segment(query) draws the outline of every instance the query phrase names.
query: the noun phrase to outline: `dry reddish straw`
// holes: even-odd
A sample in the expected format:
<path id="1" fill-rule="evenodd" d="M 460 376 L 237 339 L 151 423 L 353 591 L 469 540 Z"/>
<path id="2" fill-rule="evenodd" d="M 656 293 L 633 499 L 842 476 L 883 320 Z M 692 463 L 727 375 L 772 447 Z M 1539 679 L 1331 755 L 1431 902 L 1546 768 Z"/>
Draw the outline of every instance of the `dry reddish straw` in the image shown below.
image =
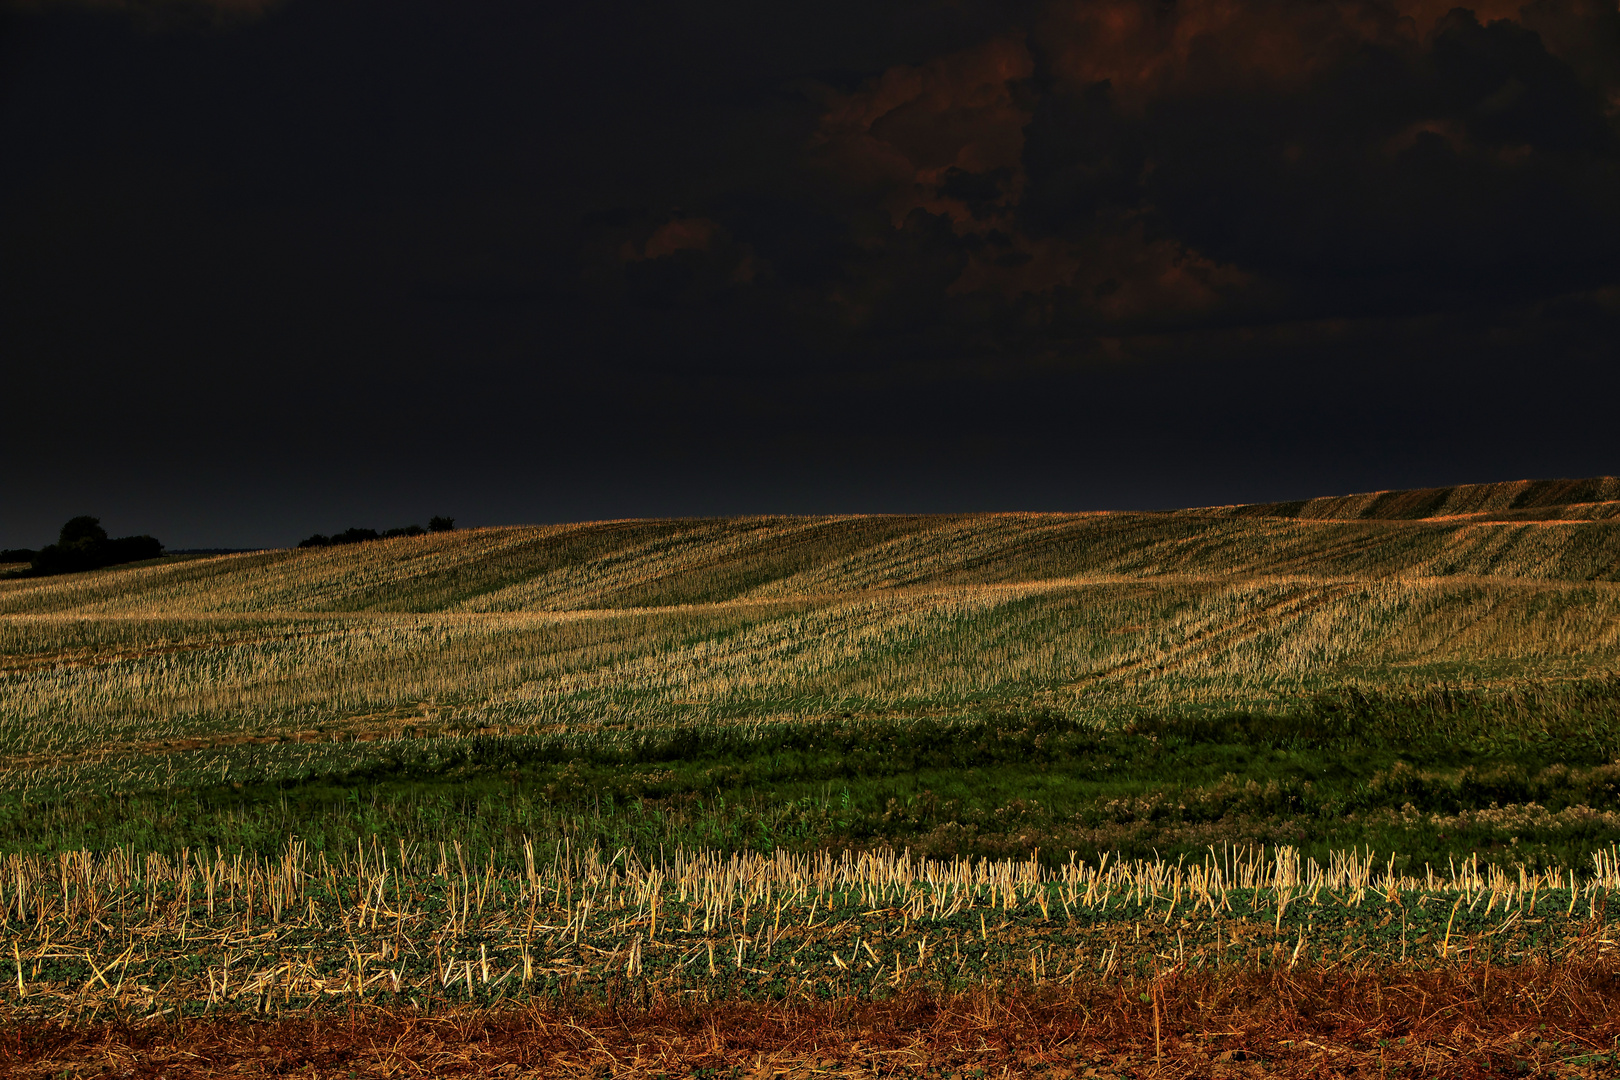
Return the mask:
<path id="1" fill-rule="evenodd" d="M 1613 1076 L 1620 1068 L 1620 980 L 1608 965 L 1573 960 L 1556 963 L 1442 968 L 1315 966 L 1217 975 L 1170 971 L 1160 977 L 1155 994 L 1100 981 L 1049 991 L 989 990 L 954 996 L 908 993 L 888 1000 L 793 1003 L 658 1001 L 648 1007 L 558 1002 L 503 1013 L 467 1008 L 431 1015 L 362 1007 L 274 1020 L 243 1017 L 127 1025 L 10 1024 L 0 1035 L 0 1072 L 17 1077 L 92 1075 L 147 1076 L 405 1076 L 432 1075 L 565 1076 L 815 1075 L 1149 1076 L 1432 1076 L 1464 1078 L 1512 1075 Z"/>

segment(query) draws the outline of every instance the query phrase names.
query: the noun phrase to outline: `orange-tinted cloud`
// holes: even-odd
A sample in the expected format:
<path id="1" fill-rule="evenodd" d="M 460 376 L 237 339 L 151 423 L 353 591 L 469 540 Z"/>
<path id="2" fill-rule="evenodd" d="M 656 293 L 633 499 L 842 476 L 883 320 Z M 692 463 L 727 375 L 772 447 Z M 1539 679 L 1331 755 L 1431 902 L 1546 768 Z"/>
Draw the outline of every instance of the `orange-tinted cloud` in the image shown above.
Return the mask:
<path id="1" fill-rule="evenodd" d="M 1015 92 L 1015 84 L 1033 74 L 1033 60 L 1021 39 L 996 39 L 976 48 L 916 66 L 895 66 L 858 92 L 828 95 L 828 105 L 812 144 L 817 159 L 846 185 L 876 195 L 896 225 L 917 207 L 963 220 L 971 216 L 962 202 L 943 196 L 939 190 L 952 170 L 975 174 L 1008 169 L 1014 198 L 1023 145 L 1022 128 L 1031 120 L 1030 104 Z"/>
<path id="2" fill-rule="evenodd" d="M 1139 109 L 1155 99 L 1179 94 L 1241 89 L 1283 92 L 1300 87 L 1315 74 L 1339 64 L 1368 43 L 1394 48 L 1421 46 L 1455 8 L 1470 9 L 1481 24 L 1511 19 L 1539 31 L 1549 51 L 1596 78 L 1604 59 L 1588 54 L 1614 51 L 1595 42 L 1610 36 L 1592 33 L 1595 20 L 1615 21 L 1616 5 L 1610 0 L 1339 0 L 1307 4 L 1292 0 L 1182 0 L 1172 6 L 1149 0 L 1061 0 L 1045 8 L 1030 39 L 1040 43 L 1043 63 L 1058 85 L 1078 90 L 1107 80 L 1124 107 Z"/>
<path id="3" fill-rule="evenodd" d="M 1079 90 L 1106 81 L 1123 107 L 1137 112 L 1158 97 L 1215 90 L 1267 90 L 1285 93 L 1369 42 L 1392 42 L 1412 31 L 1394 7 L 1364 0 L 1340 0 L 1330 3 L 1299 3 L 1286 0 L 1185 0 L 1172 6 L 1140 0 L 1081 0 L 1050 5 L 1043 15 L 1034 39 L 1040 41 L 1045 63 L 1059 86 Z"/>
<path id="4" fill-rule="evenodd" d="M 1034 91 L 1026 85 L 1036 66 L 1023 39 L 1002 38 L 924 65 L 894 67 L 855 93 L 831 95 L 813 144 L 818 160 L 847 186 L 877 199 L 896 229 L 917 209 L 948 219 L 957 236 L 980 239 L 946 292 L 956 297 L 980 292 L 1010 299 L 1073 289 L 1083 307 L 1105 321 L 1129 320 L 1153 313 L 1172 317 L 1210 311 L 1251 278 L 1234 267 L 1220 265 L 1170 238 L 1147 240 L 1140 222 L 1126 221 L 1080 244 L 1050 236 L 1032 236 L 1019 229 L 1015 213 L 1024 189 L 1024 134 L 1033 117 Z M 1116 45 L 1146 25 L 1126 18 L 1127 7 L 1120 5 L 1099 15 L 1117 31 L 1105 41 Z"/>
<path id="5" fill-rule="evenodd" d="M 1481 79 L 1497 79 L 1490 45 L 1477 38 L 1450 88 L 1436 86 L 1427 58 L 1439 34 L 1507 19 L 1537 30 L 1547 48 L 1620 109 L 1620 65 L 1584 44 L 1593 27 L 1619 25 L 1612 0 L 1484 0 L 1470 4 L 1477 21 L 1450 15 L 1458 0 L 1120 0 L 1054 0 L 1030 22 L 1027 36 L 1003 36 L 925 64 L 895 66 L 852 93 L 830 94 L 812 145 L 814 157 L 848 191 L 885 211 L 898 239 L 909 216 L 920 210 L 945 220 L 963 245 L 949 256 L 961 265 L 947 292 L 1015 297 L 1067 290 L 1091 316 L 1108 321 L 1206 314 L 1261 282 L 1259 273 L 1216 251 L 1256 253 L 1270 263 L 1328 258 L 1305 248 L 1342 243 L 1327 204 L 1299 196 L 1287 212 L 1318 217 L 1327 227 L 1305 221 L 1310 239 L 1285 240 L 1280 208 L 1260 207 L 1257 180 L 1282 193 L 1318 189 L 1323 197 L 1350 194 L 1324 161 L 1320 132 L 1262 110 L 1272 128 L 1239 133 L 1244 147 L 1200 144 L 1196 126 L 1115 140 L 1109 125 L 1149 132 L 1157 105 L 1281 102 L 1314 93 L 1309 109 L 1338 108 L 1359 119 L 1344 137 L 1367 140 L 1353 153 L 1392 162 L 1422 142 L 1499 167 L 1516 167 L 1536 153 L 1529 119 L 1474 130 L 1493 103 L 1458 104 Z M 1254 242 L 1206 227 L 1207 243 L 1164 234 L 1168 216 L 1229 215 L 1240 208 L 1257 223 Z M 1408 79 L 1365 107 L 1343 75 L 1371 58 Z M 1224 196 L 1226 209 L 1191 209 L 1191 203 L 1235 175 L 1251 178 Z M 1159 150 L 1178 157 L 1176 179 L 1156 187 L 1147 180 Z M 1550 83 L 1535 108 L 1575 109 L 1574 99 Z M 1059 102 L 1068 119 L 1037 111 L 1045 100 Z M 1534 44 L 1507 46 L 1528 64 Z M 892 251 L 884 256 L 891 270 L 904 261 Z M 876 235 L 867 238 L 872 251 L 886 242 Z M 894 249 L 917 242 L 913 230 Z"/>
<path id="6" fill-rule="evenodd" d="M 947 291 L 953 296 L 979 292 L 998 293 L 1010 300 L 1022 294 L 1042 294 L 1075 284 L 1082 268 L 1081 256 L 1070 243 L 1050 237 L 1032 238 L 1020 236 L 1009 239 L 1008 246 L 987 249 L 976 252 Z"/>
<path id="7" fill-rule="evenodd" d="M 1233 294 L 1254 284 L 1254 276 L 1232 265 L 1220 264 L 1168 237 L 1149 238 L 1140 222 L 1120 231 L 1098 234 L 1078 244 L 1053 238 L 1017 239 L 1014 258 L 987 252 L 973 258 L 949 291 L 955 295 L 983 291 L 1000 293 L 1010 299 L 1025 293 L 1042 295 L 1063 287 L 1074 291 L 1079 307 L 1107 324 L 1153 318 L 1172 320 L 1214 312 Z"/>
<path id="8" fill-rule="evenodd" d="M 669 255 L 680 250 L 707 250 L 711 245 L 719 228 L 718 223 L 706 218 L 676 218 L 659 227 L 647 241 L 641 253 L 642 258 L 651 259 Z"/>
<path id="9" fill-rule="evenodd" d="M 681 252 L 703 253 L 715 260 L 723 277 L 732 284 L 745 285 L 753 282 L 761 270 L 750 245 L 737 243 L 731 232 L 718 222 L 706 217 L 677 216 L 659 225 L 641 245 L 626 240 L 618 249 L 621 263 L 644 262 L 666 258 Z"/>
<path id="10" fill-rule="evenodd" d="M 1504 19 L 1523 21 L 1524 8 L 1535 6 L 1519 0 L 1396 0 L 1394 6 L 1402 17 L 1412 20 L 1415 32 L 1426 37 L 1451 11 L 1460 7 L 1474 12 L 1477 19 L 1483 23 Z"/>

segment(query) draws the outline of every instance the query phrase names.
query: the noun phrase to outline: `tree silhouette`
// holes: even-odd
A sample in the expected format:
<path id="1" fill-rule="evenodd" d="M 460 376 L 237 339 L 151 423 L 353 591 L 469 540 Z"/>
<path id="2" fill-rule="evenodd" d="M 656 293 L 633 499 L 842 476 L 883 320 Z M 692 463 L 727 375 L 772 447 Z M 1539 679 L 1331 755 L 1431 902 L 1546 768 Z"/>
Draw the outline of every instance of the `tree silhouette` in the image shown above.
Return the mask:
<path id="1" fill-rule="evenodd" d="M 90 544 L 103 543 L 108 540 L 108 535 L 97 518 L 89 516 L 78 516 L 65 523 L 60 530 L 58 545 L 65 547 L 72 545 L 86 546 Z"/>
<path id="2" fill-rule="evenodd" d="M 155 558 L 162 554 L 163 544 L 155 538 L 147 535 L 110 538 L 96 517 L 84 515 L 71 519 L 62 526 L 57 543 L 32 553 L 29 570 L 20 572 L 27 576 L 40 576 L 87 571 L 109 566 Z"/>

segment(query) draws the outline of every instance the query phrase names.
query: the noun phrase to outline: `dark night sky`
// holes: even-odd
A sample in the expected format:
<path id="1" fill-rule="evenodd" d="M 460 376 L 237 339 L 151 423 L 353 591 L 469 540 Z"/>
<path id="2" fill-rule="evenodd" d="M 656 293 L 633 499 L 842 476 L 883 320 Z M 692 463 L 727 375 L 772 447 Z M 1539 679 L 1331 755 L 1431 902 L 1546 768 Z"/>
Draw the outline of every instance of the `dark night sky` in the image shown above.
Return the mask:
<path id="1" fill-rule="evenodd" d="M 667 514 L 1165 507 L 1483 480 L 1620 473 L 1615 414 L 1620 366 L 1620 14 L 1613 0 L 1540 0 L 1448 11 L 1450 0 L 1110 0 L 984 4 L 977 0 L 645 3 L 333 0 L 101 3 L 36 0 L 0 8 L 0 547 L 45 544 L 68 515 L 98 513 L 113 533 L 153 532 L 172 546 L 286 545 L 311 532 L 406 523 L 447 512 L 467 525 Z"/>

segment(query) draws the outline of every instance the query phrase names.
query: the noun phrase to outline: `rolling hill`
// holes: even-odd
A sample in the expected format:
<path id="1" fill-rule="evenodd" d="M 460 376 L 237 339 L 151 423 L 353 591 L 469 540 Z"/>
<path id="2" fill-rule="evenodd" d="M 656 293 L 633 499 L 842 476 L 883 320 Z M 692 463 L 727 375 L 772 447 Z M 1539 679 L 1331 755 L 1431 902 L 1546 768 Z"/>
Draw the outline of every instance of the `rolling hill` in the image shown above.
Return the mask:
<path id="1" fill-rule="evenodd" d="M 549 612 L 662 607 L 787 599 L 821 599 L 863 591 L 1041 583 L 1073 578 L 1200 579 L 1270 576 L 1375 579 L 1475 578 L 1604 583 L 1620 579 L 1620 480 L 1599 478 L 1580 481 L 1524 481 L 1159 513 L 991 514 L 609 521 L 554 526 L 487 528 L 308 551 L 282 550 L 203 558 L 57 578 L 0 582 L 0 614 L 150 615 L 293 612 Z"/>
<path id="2" fill-rule="evenodd" d="M 1049 713 L 1105 725 L 1147 711 L 1190 715 L 1237 708 L 1278 708 L 1346 687 L 1484 689 L 1608 676 L 1620 659 L 1620 480 L 1601 479 L 1480 485 L 1157 513 L 987 514 L 643 520 L 479 529 L 337 547 L 190 558 L 55 578 L 0 581 L 0 787 L 36 785 L 67 775 L 124 783 L 158 757 L 191 770 L 227 768 L 226 755 L 283 753 L 276 746 L 397 738 L 400 733 L 581 731 L 640 724 L 669 725 Z"/>

